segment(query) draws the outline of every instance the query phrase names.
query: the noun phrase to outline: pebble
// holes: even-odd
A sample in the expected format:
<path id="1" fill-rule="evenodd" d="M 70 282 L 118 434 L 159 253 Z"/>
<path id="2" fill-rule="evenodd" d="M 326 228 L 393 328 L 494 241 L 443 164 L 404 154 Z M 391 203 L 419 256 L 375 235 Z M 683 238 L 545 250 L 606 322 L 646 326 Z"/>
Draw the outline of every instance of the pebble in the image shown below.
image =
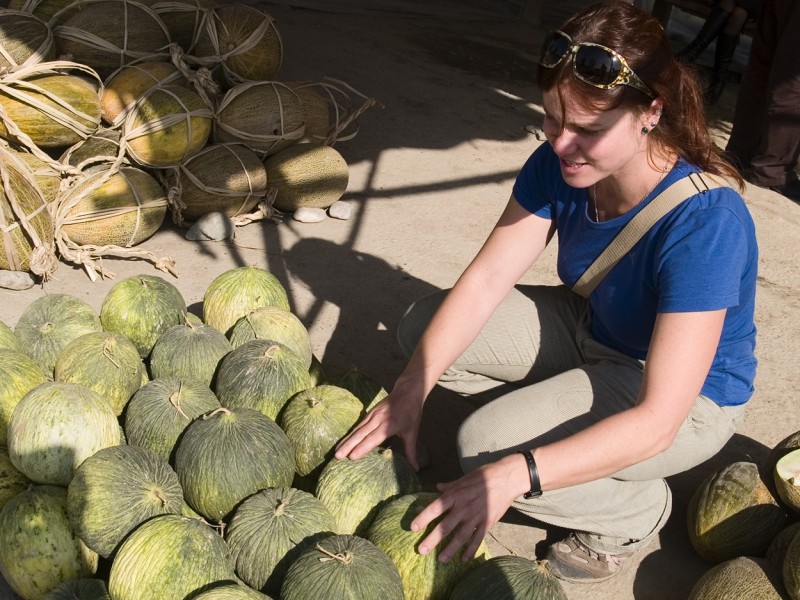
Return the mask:
<path id="1" fill-rule="evenodd" d="M 319 208 L 301 207 L 296 210 L 292 215 L 293 220 L 305 223 L 315 223 L 320 222 L 326 219 L 327 215 L 324 209 Z"/>
<path id="2" fill-rule="evenodd" d="M 0 287 L 13 290 L 25 290 L 30 288 L 36 283 L 30 273 L 21 271 L 0 270 Z"/>
<path id="3" fill-rule="evenodd" d="M 218 241 L 233 238 L 235 227 L 232 220 L 227 216 L 220 212 L 214 212 L 203 215 L 199 218 L 186 233 L 185 239 L 195 241 Z"/>
<path id="4" fill-rule="evenodd" d="M 328 212 L 330 217 L 342 220 L 348 220 L 351 218 L 353 209 L 351 204 L 341 201 L 336 201 L 329 207 Z"/>

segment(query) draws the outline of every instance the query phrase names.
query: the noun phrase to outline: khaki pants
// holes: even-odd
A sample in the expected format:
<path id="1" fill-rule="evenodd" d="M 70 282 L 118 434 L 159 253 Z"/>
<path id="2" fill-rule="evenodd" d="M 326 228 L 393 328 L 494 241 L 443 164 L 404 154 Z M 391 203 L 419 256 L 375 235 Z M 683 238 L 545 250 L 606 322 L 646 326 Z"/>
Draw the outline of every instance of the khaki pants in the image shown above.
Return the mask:
<path id="1" fill-rule="evenodd" d="M 465 420 L 459 431 L 457 443 L 462 467 L 466 472 L 522 448 L 531 448 L 562 439 L 610 415 L 634 406 L 642 379 L 644 362 L 609 348 L 590 338 L 588 302 L 563 286 L 518 286 L 505 298 L 475 341 L 440 378 L 440 385 L 480 403 L 480 407 Z M 576 531 L 582 542 L 595 551 L 614 554 L 631 552 L 648 544 L 665 524 L 671 510 L 671 494 L 664 478 L 689 469 L 715 455 L 733 434 L 744 413 L 744 407 L 720 407 L 706 397 L 699 396 L 670 449 L 604 479 L 548 492 L 531 500 L 517 499 L 513 507 L 540 521 Z M 408 310 L 399 327 L 398 337 L 402 350 L 409 355 L 447 291 L 441 291 L 421 299 Z"/>

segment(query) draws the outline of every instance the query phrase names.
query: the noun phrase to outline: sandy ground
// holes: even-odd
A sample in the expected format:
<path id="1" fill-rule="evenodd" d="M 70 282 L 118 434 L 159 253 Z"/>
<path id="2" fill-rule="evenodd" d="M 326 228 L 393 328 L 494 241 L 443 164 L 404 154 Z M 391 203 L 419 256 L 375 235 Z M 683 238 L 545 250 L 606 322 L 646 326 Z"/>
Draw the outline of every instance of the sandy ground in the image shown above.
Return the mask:
<path id="1" fill-rule="evenodd" d="M 23 292 L 0 291 L 0 319 L 12 327 L 30 301 L 47 293 L 70 293 L 99 310 L 105 294 L 118 279 L 141 272 L 163 276 L 177 286 L 192 309 L 197 312 L 209 282 L 226 269 L 252 263 L 269 269 L 287 286 L 294 311 L 310 329 L 315 352 L 330 374 L 354 365 L 389 387 L 404 364 L 392 333 L 408 304 L 427 292 L 450 286 L 479 247 L 508 198 L 517 169 L 541 141 L 529 131 L 541 122 L 540 98 L 531 79 L 542 35 L 566 14 L 568 5 L 548 8 L 539 26 L 521 19 L 475 19 L 365 12 L 333 13 L 269 5 L 284 40 L 285 58 L 279 79 L 317 81 L 326 76 L 339 78 L 383 104 L 362 115 L 358 137 L 337 146 L 351 167 L 350 184 L 344 200 L 354 207 L 353 219 L 304 224 L 293 221 L 255 223 L 239 229 L 233 243 L 186 242 L 182 231 L 167 225 L 142 247 L 176 259 L 180 277 L 174 278 L 141 261 L 105 260 L 118 277 L 92 283 L 83 271 L 62 263 L 52 282 Z M 686 536 L 686 504 L 700 481 L 717 467 L 739 460 L 759 461 L 769 447 L 800 427 L 796 396 L 800 375 L 796 365 L 800 276 L 794 252 L 800 245 L 800 207 L 775 193 L 749 186 L 744 194 L 758 227 L 761 255 L 757 310 L 759 370 L 757 389 L 742 429 L 715 459 L 670 480 L 674 493 L 674 513 L 656 543 L 639 553 L 622 574 L 603 584 L 563 586 L 572 600 L 669 600 L 685 598 L 695 581 L 711 566 L 696 556 Z M 423 436 L 433 461 L 421 474 L 427 484 L 458 477 L 453 436 L 470 407 L 454 395 L 437 389 L 426 406 Z M 534 559 L 564 533 L 510 513 L 492 529 L 488 542 L 494 554 L 513 553 Z M 716 136 L 724 144 L 738 86 L 732 85 L 709 117 Z M 526 282 L 555 283 L 553 247 L 525 277 Z M 0 599 L 13 597 L 0 581 Z"/>

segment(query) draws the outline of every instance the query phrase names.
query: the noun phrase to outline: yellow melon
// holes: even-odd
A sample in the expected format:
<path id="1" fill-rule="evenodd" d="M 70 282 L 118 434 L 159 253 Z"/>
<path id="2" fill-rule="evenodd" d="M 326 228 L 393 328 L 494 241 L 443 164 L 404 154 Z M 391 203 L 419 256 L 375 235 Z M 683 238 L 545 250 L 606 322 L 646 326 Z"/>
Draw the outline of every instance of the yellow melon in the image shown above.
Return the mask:
<path id="1" fill-rule="evenodd" d="M 124 117 L 124 113 L 145 93 L 157 85 L 165 85 L 171 83 L 181 85 L 185 83 L 185 79 L 176 66 L 169 62 L 163 61 L 146 61 L 140 63 L 128 65 L 111 74 L 106 81 L 100 98 L 101 106 L 101 116 L 106 123 L 113 126 L 120 124 L 119 119 Z"/>
<path id="2" fill-rule="evenodd" d="M 327 208 L 342 197 L 347 188 L 349 177 L 348 166 L 341 154 L 332 147 L 311 143 L 299 143 L 285 149 L 267 158 L 265 164 L 269 186 L 277 188 L 277 195 L 273 206 L 279 210 L 292 212 L 302 207 L 315 208 Z"/>

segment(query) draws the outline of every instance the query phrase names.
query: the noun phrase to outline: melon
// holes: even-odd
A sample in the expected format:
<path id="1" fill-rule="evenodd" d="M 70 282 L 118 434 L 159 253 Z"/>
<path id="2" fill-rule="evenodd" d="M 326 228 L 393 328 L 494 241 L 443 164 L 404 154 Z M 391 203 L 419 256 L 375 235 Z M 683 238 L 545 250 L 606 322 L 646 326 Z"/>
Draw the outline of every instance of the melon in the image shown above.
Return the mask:
<path id="1" fill-rule="evenodd" d="M 270 185 L 277 189 L 277 195 L 273 206 L 279 210 L 293 212 L 300 208 L 318 208 L 327 209 L 335 202 L 341 199 L 347 188 L 349 179 L 349 171 L 347 163 L 338 151 L 329 146 L 311 143 L 298 143 L 267 157 L 264 163 Z"/>
<path id="2" fill-rule="evenodd" d="M 307 367 L 311 367 L 312 355 L 312 346 L 309 333 L 302 321 L 293 312 L 274 306 L 262 306 L 252 310 L 238 320 L 230 332 L 230 341 L 234 349 L 253 339 L 269 339 L 282 343 L 302 358 Z"/>
<path id="3" fill-rule="evenodd" d="M 41 600 L 111 600 L 106 583 L 103 579 L 91 578 L 80 578 L 67 581 L 61 584 L 43 596 Z"/>
<path id="4" fill-rule="evenodd" d="M 117 552 L 111 566 L 108 587 L 111 597 L 116 600 L 171 599 L 191 598 L 215 584 L 226 582 L 235 582 L 235 573 L 229 551 L 222 537 L 212 528 L 198 520 L 174 515 L 162 515 L 153 518 L 136 528 L 124 541 Z"/>
<path id="5" fill-rule="evenodd" d="M 8 349 L 11 350 L 22 351 L 20 343 L 13 331 L 13 329 L 0 320 L 0 350 Z"/>
<path id="6" fill-rule="evenodd" d="M 116 415 L 120 415 L 131 396 L 139 389 L 146 374 L 146 368 L 139 355 L 137 348 L 126 337 L 115 333 L 102 331 L 85 334 L 74 340 L 59 354 L 54 367 L 54 380 L 80 384 L 95 391 L 109 402 Z"/>
<path id="7" fill-rule="evenodd" d="M 213 114 L 210 108 L 197 92 L 173 83 L 153 87 L 144 93 L 130 109 L 122 125 L 122 136 L 126 142 L 128 155 L 140 165 L 159 168 L 176 166 L 198 152 L 207 144 L 211 131 Z"/>
<path id="8" fill-rule="evenodd" d="M 124 429 L 129 444 L 148 449 L 172 464 L 177 443 L 185 430 L 195 418 L 219 408 L 220 404 L 213 392 L 204 384 L 193 379 L 183 379 L 176 377 L 166 377 L 153 380 L 147 383 L 134 394 L 126 407 L 124 418 Z"/>
<path id="9" fill-rule="evenodd" d="M 782 579 L 789 596 L 793 600 L 800 600 L 800 535 L 795 535 L 787 547 L 782 569 Z"/>
<path id="10" fill-rule="evenodd" d="M 47 278 L 57 267 L 57 261 L 55 257 L 54 230 L 53 221 L 43 194 L 29 168 L 14 152 L 0 147 L 0 227 L 2 231 L 0 249 L 0 270 L 29 271 Z"/>
<path id="11" fill-rule="evenodd" d="M 192 422 L 181 437 L 175 456 L 175 466 L 187 503 L 200 514 L 214 522 L 221 522 L 239 502 L 261 489 L 272 487 L 286 487 L 291 484 L 295 468 L 291 445 L 287 437 L 274 421 L 256 410 L 245 408 L 220 408 Z"/>
<path id="12" fill-rule="evenodd" d="M 167 462 L 149 450 L 129 445 L 121 445 L 100 450 L 85 460 L 76 470 L 68 486 L 67 507 L 70 520 L 78 535 L 88 547 L 107 559 L 127 535 L 143 522 L 158 515 L 182 513 L 183 494 L 177 475 Z"/>
<path id="13" fill-rule="evenodd" d="M 245 144 L 261 156 L 268 156 L 294 144 L 304 136 L 303 112 L 300 98 L 286 85 L 276 81 L 252 81 L 236 85 L 227 91 L 219 102 L 215 116 L 213 140 L 217 142 L 237 142 Z"/>
<path id="14" fill-rule="evenodd" d="M 0 511 L 14 497 L 29 487 L 33 483 L 18 470 L 13 465 L 5 447 L 0 446 Z"/>
<path id="15" fill-rule="evenodd" d="M 269 340 L 260 340 L 256 339 L 246 343 L 230 352 L 221 362 L 217 378 L 215 390 L 221 404 L 227 407 L 244 407 L 256 409 L 271 419 L 276 420 L 287 403 L 294 395 L 310 387 L 310 376 L 303 360 L 283 344 Z"/>
<path id="16" fill-rule="evenodd" d="M 700 577 L 691 590 L 688 600 L 733 600 L 737 599 L 780 600 L 786 599 L 783 589 L 780 572 L 770 561 L 758 557 L 740 556 L 723 562 L 714 566 Z"/>
<path id="17" fill-rule="evenodd" d="M 460 551 L 447 563 L 439 562 L 438 556 L 448 543 L 447 538 L 426 555 L 419 554 L 417 549 L 420 542 L 429 535 L 436 523 L 432 523 L 424 530 L 415 532 L 411 530 L 411 522 L 438 494 L 431 492 L 419 492 L 394 499 L 380 509 L 369 529 L 367 538 L 390 557 L 399 570 L 405 591 L 405 600 L 447 600 L 458 582 L 462 579 L 473 569 L 485 562 L 489 557 L 485 542 L 481 543 L 474 558 L 465 561 Z"/>
<path id="18" fill-rule="evenodd" d="M 353 367 L 341 373 L 328 379 L 328 383 L 344 388 L 354 394 L 362 403 L 367 411 L 371 410 L 383 399 L 388 396 L 388 392 L 375 380 L 355 367 Z"/>
<path id="19" fill-rule="evenodd" d="M 225 537 L 234 559 L 238 576 L 250 587 L 277 596 L 287 569 L 307 546 L 334 532 L 335 520 L 331 513 L 319 500 L 309 493 L 293 488 L 279 487 L 261 490 L 246 498 L 233 512 L 225 530 Z"/>
<path id="20" fill-rule="evenodd" d="M 516 599 L 537 600 L 567 600 L 567 596 L 559 580 L 550 572 L 546 561 L 537 561 L 514 555 L 504 555 L 491 558 L 470 572 L 456 584 L 448 600 L 512 600 Z"/>
<path id="21" fill-rule="evenodd" d="M 782 569 L 788 548 L 794 537 L 800 534 L 800 522 L 794 522 L 784 528 L 774 537 L 767 550 L 764 557 L 772 562 L 779 570 Z"/>
<path id="22" fill-rule="evenodd" d="M 309 369 L 309 374 L 311 379 L 311 383 L 310 387 L 323 384 L 327 381 L 327 375 L 321 361 L 316 356 L 312 355 L 311 362 Z"/>
<path id="23" fill-rule="evenodd" d="M 270 597 L 245 585 L 233 584 L 224 584 L 213 588 L 192 597 L 192 600 L 271 600 Z"/>
<path id="24" fill-rule="evenodd" d="M 186 52 L 190 52 L 194 45 L 202 25 L 206 19 L 207 12 L 217 4 L 214 0 L 154 0 L 150 6 L 161 18 L 168 30 L 171 40 L 179 46 Z"/>
<path id="25" fill-rule="evenodd" d="M 62 382 L 47 382 L 32 389 L 22 398 L 12 414 L 8 427 L 9 455 L 14 466 L 29 478 L 37 483 L 67 486 L 72 478 L 74 470 L 87 458 L 103 448 L 119 445 L 121 441 L 121 429 L 110 403 L 94 391 L 77 384 Z"/>
<path id="26" fill-rule="evenodd" d="M 188 323 L 168 328 L 158 339 L 153 347 L 150 357 L 150 373 L 155 378 L 162 378 L 170 376 L 195 379 L 211 388 L 220 362 L 233 348 L 227 338 L 215 328 L 204 324 L 192 324 Z"/>
<path id="27" fill-rule="evenodd" d="M 51 164 L 38 156 L 31 153 L 21 152 L 15 152 L 16 157 L 27 166 L 33 178 L 42 194 L 43 199 L 48 206 L 52 206 L 59 192 L 63 180 L 61 170 L 57 169 Z"/>
<path id="28" fill-rule="evenodd" d="M 7 431 L 11 416 L 15 408 L 28 391 L 49 380 L 42 368 L 27 355 L 16 350 L 2 349 L 0 353 L 0 446 L 5 446 L 8 442 Z"/>
<path id="29" fill-rule="evenodd" d="M 705 479 L 694 493 L 687 509 L 688 532 L 691 544 L 699 555 L 710 562 L 719 563 L 740 556 L 763 556 L 771 540 L 783 527 L 787 518 L 785 510 L 776 500 L 760 477 L 758 466 L 752 462 L 740 461 L 721 468 L 712 473 Z"/>
<path id="30" fill-rule="evenodd" d="M 120 158 L 123 164 L 131 164 L 124 157 L 120 144 L 120 133 L 118 129 L 110 129 L 101 127 L 94 133 L 85 139 L 69 147 L 59 158 L 59 162 L 65 165 L 73 166 L 80 170 L 85 170 L 103 163 L 113 163 Z"/>
<path id="31" fill-rule="evenodd" d="M 45 22 L 35 15 L 22 11 L 8 10 L 0 11 L 0 68 L 18 68 L 52 60 L 55 56 L 55 46 L 52 31 Z"/>
<path id="32" fill-rule="evenodd" d="M 73 579 L 90 576 L 97 570 L 98 556 L 84 546 L 75 533 L 67 514 L 67 491 L 63 487 L 43 485 L 31 487 L 11 499 L 0 512 L 0 573 L 14 592 L 24 599 L 37 600 L 64 582 Z"/>
<path id="33" fill-rule="evenodd" d="M 199 31 L 197 42 L 190 53 L 203 65 L 212 66 L 216 63 L 220 64 L 226 83 L 230 86 L 249 81 L 265 81 L 274 79 L 281 65 L 283 54 L 282 42 L 273 18 L 262 9 L 246 4 L 219 5 L 208 13 L 205 22 Z"/>
<path id="34" fill-rule="evenodd" d="M 172 284 L 157 276 L 142 274 L 122 279 L 110 289 L 103 300 L 100 312 L 100 319 L 103 329 L 124 335 L 136 346 L 142 358 L 148 357 L 155 342 L 168 328 L 183 323 L 187 309 L 186 304 L 179 290 Z"/>
<path id="35" fill-rule="evenodd" d="M 302 476 L 308 476 L 322 468 L 326 462 L 332 458 L 336 444 L 347 434 L 363 415 L 363 407 L 360 401 L 348 391 L 336 386 L 323 384 L 300 392 L 293 396 L 279 416 L 279 424 L 286 433 L 294 448 L 297 473 Z"/>
<path id="36" fill-rule="evenodd" d="M 110 126 L 119 126 L 129 110 L 141 96 L 156 86 L 171 84 L 185 85 L 187 81 L 176 66 L 166 61 L 146 61 L 125 65 L 110 75 L 106 81 L 100 97 L 101 113 L 102 119 Z"/>
<path id="37" fill-rule="evenodd" d="M 285 83 L 297 94 L 301 101 L 305 131 L 304 135 L 300 142 L 306 142 L 323 143 L 331 131 L 331 108 L 330 97 L 326 88 L 310 82 L 294 82 L 286 81 Z"/>
<path id="38" fill-rule="evenodd" d="M 30 12 L 44 21 L 49 22 L 50 18 L 73 2 L 73 0 L 8 0 L 7 4 L 9 9 L 20 10 L 26 12 Z"/>
<path id="39" fill-rule="evenodd" d="M 180 218 L 190 221 L 195 221 L 203 215 L 214 212 L 221 213 L 233 217 L 244 214 L 253 209 L 257 203 L 267 195 L 267 178 L 263 163 L 255 152 L 240 144 L 210 144 L 180 165 L 179 183 L 180 197 L 176 203 Z"/>
<path id="40" fill-rule="evenodd" d="M 8 119 L 37 146 L 44 149 L 68 147 L 93 134 L 100 126 L 100 102 L 97 83 L 78 75 L 48 71 L 43 74 L 35 73 L 28 75 L 7 75 L 0 87 L 0 103 Z M 0 122 L 0 136 L 14 142 L 23 142 L 3 118 Z"/>
<path id="41" fill-rule="evenodd" d="M 781 500 L 788 508 L 797 513 L 800 513 L 800 449 L 796 449 L 784 455 L 777 461 L 774 471 L 774 478 L 778 495 Z"/>
<path id="42" fill-rule="evenodd" d="M 49 294 L 40 297 L 29 304 L 22 313 L 15 327 L 15 334 L 20 341 L 23 351 L 34 359 L 47 375 L 52 375 L 56 360 L 61 353 L 71 342 L 85 334 L 102 331 L 101 321 L 97 314 L 85 301 L 68 294 Z"/>
<path id="43" fill-rule="evenodd" d="M 355 600 L 367 600 L 378 598 L 385 600 L 400 600 L 404 598 L 403 585 L 397 568 L 386 554 L 370 542 L 357 536 L 332 535 L 305 549 L 290 566 L 283 583 L 280 595 L 282 600 L 305 600 L 311 598 L 347 598 Z"/>
<path id="44" fill-rule="evenodd" d="M 320 473 L 316 488 L 316 495 L 335 517 L 337 525 L 336 532 L 342 534 L 352 534 L 364 537 L 375 515 L 386 502 L 399 496 L 420 492 L 422 490 L 420 481 L 416 473 L 403 457 L 390 449 L 378 447 L 374 449 L 358 460 L 331 458 Z"/>
<path id="45" fill-rule="evenodd" d="M 290 311 L 289 299 L 286 290 L 279 280 L 270 272 L 254 265 L 227 270 L 213 279 L 204 293 L 203 304 L 203 321 L 227 335 L 238 319 L 246 315 L 252 310 L 262 306 L 274 306 Z"/>
<path id="46" fill-rule="evenodd" d="M 71 56 L 74 61 L 89 66 L 104 78 L 132 61 L 147 59 L 157 55 L 168 57 L 167 47 L 170 42 L 168 31 L 159 16 L 149 6 L 129 0 L 76 0 L 63 20 L 59 19 L 53 26 L 53 32 L 60 54 Z"/>
<path id="47" fill-rule="evenodd" d="M 778 493 L 776 488 L 773 474 L 777 463 L 783 456 L 795 450 L 800 449 L 800 429 L 786 436 L 773 446 L 761 464 L 761 472 L 766 474 L 765 481 L 768 486 L 775 496 Z"/>

